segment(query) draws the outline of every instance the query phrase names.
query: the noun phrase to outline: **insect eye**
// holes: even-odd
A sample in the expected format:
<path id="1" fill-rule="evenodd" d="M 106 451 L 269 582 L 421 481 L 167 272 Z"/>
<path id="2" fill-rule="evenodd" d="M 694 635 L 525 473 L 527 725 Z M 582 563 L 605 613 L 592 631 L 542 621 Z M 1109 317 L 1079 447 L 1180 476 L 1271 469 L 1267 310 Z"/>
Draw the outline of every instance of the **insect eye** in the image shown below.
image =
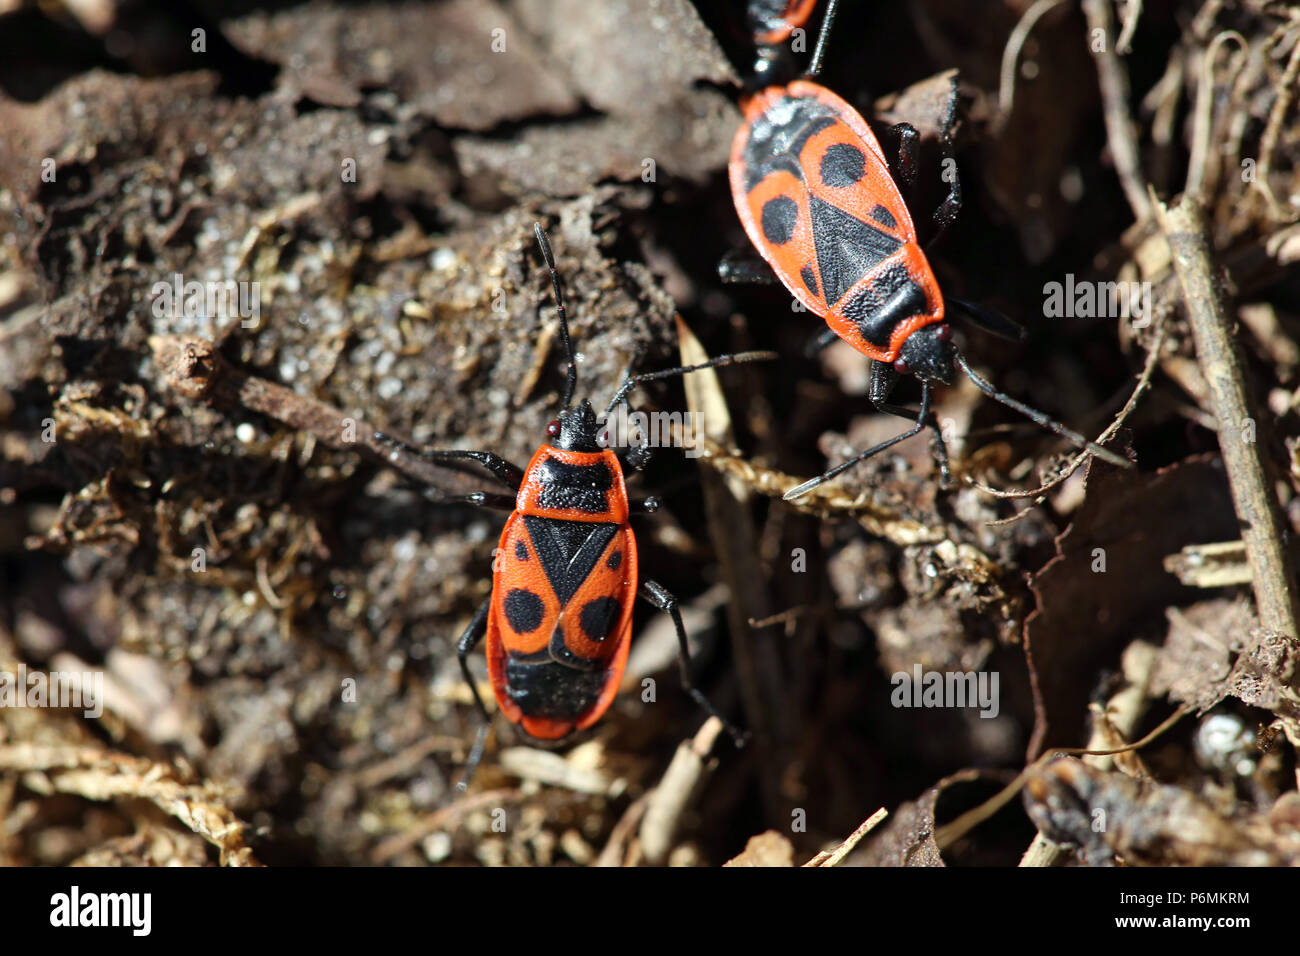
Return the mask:
<path id="1" fill-rule="evenodd" d="M 559 436 L 561 429 L 559 419 L 553 420 L 548 424 L 546 429 L 548 436 L 553 438 Z"/>
<path id="2" fill-rule="evenodd" d="M 904 359 L 900 358 L 893 363 L 894 370 L 901 375 L 907 375 L 910 371 L 910 367 Z"/>
<path id="3" fill-rule="evenodd" d="M 935 337 L 940 341 L 946 342 L 951 338 L 952 330 L 947 324 L 941 324 L 935 333 Z"/>

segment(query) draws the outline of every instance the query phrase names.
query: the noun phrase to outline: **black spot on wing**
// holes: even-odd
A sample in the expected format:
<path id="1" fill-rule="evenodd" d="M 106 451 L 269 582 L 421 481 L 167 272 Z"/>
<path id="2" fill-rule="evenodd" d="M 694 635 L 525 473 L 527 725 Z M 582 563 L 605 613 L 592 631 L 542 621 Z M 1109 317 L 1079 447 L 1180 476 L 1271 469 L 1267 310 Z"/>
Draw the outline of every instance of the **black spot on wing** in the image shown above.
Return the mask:
<path id="1" fill-rule="evenodd" d="M 508 623 L 516 633 L 527 634 L 537 629 L 541 624 L 544 617 L 544 604 L 537 594 L 525 589 L 517 588 L 511 590 L 507 595 L 504 602 L 504 612 Z"/>
<path id="2" fill-rule="evenodd" d="M 612 597 L 600 597 L 587 602 L 580 612 L 579 621 L 582 631 L 592 642 L 602 642 L 607 638 L 620 609 L 620 603 Z"/>
<path id="3" fill-rule="evenodd" d="M 820 163 L 819 173 L 822 183 L 828 187 L 841 188 L 850 186 L 860 181 L 865 173 L 866 161 L 863 151 L 852 144 L 840 142 L 830 145 L 825 152 Z"/>
<path id="4" fill-rule="evenodd" d="M 810 199 L 813 233 L 819 268 L 823 283 L 826 302 L 833 305 L 870 270 L 896 251 L 901 245 L 901 241 L 813 195 Z"/>
<path id="5" fill-rule="evenodd" d="M 897 227 L 897 222 L 894 216 L 885 206 L 877 204 L 873 208 L 870 214 L 872 219 L 888 228 L 893 229 Z"/>
<path id="6" fill-rule="evenodd" d="M 768 241 L 776 245 L 783 245 L 789 241 L 793 235 L 798 221 L 798 207 L 796 201 L 786 195 L 770 198 L 764 205 L 761 212 L 761 225 L 764 236 Z"/>
<path id="7" fill-rule="evenodd" d="M 805 286 L 812 295 L 818 296 L 819 292 L 814 272 L 810 264 L 805 264 L 800 271 L 800 276 Z"/>
<path id="8" fill-rule="evenodd" d="M 623 556 L 621 551 L 616 550 L 612 552 L 607 560 L 607 567 L 611 570 L 617 570 L 621 565 Z"/>
<path id="9" fill-rule="evenodd" d="M 621 526 L 612 523 L 567 521 L 526 515 L 524 519 L 534 548 L 561 605 L 566 604 L 587 577 Z"/>
<path id="10" fill-rule="evenodd" d="M 528 551 L 526 545 L 521 541 L 516 541 L 515 546 L 515 554 L 518 561 L 527 561 L 529 557 Z"/>

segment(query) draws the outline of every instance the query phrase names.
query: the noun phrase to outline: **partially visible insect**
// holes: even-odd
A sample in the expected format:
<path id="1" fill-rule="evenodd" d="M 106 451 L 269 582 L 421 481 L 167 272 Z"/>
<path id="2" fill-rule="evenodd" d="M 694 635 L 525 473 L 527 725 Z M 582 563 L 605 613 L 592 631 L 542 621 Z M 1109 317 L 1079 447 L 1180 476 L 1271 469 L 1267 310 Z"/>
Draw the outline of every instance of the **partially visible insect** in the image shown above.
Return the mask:
<path id="1" fill-rule="evenodd" d="M 823 318 L 829 328 L 815 343 L 821 348 L 839 338 L 872 360 L 869 399 L 878 410 L 914 421 L 912 428 L 785 492 L 786 500 L 800 496 L 868 458 L 928 428 L 933 432 L 935 456 L 945 485 L 951 482 L 945 443 L 930 405 L 934 384 L 951 384 L 959 367 L 982 392 L 1091 453 L 1123 468 L 1132 463 L 999 391 L 972 370 L 953 342 L 946 306 L 994 334 L 1013 339 L 1023 338 L 1023 330 L 998 312 L 942 295 L 882 147 L 861 115 L 839 96 L 809 78 L 818 73 L 839 0 L 830 0 L 808 71 L 801 79 L 755 91 L 741 100 L 744 120 L 734 139 L 728 173 L 735 206 L 745 231 L 762 259 L 729 256 L 718 269 L 727 282 L 780 281 L 808 310 Z M 919 136 L 908 123 L 893 127 L 899 141 L 896 175 L 913 191 Z M 922 386 L 919 412 L 888 403 L 888 398 L 901 375 L 914 375 Z M 938 237 L 956 217 L 962 201 L 954 160 L 949 193 L 933 216 Z M 955 80 L 943 140 L 946 157 L 951 158 L 951 129 L 956 107 Z M 760 66 L 771 61 L 760 54 Z"/>
<path id="2" fill-rule="evenodd" d="M 804 28 L 816 8 L 817 0 L 750 0 L 747 6 L 747 21 L 757 53 L 754 74 L 758 78 L 779 70 L 783 61 L 786 41 L 790 40 L 795 30 Z"/>
<path id="3" fill-rule="evenodd" d="M 629 500 L 619 457 L 602 443 L 603 422 L 637 384 L 703 369 L 777 357 L 771 352 L 748 352 L 721 356 L 700 364 L 627 376 L 599 420 L 589 400 L 572 405 L 578 376 L 564 300 L 549 241 L 538 223 L 534 233 L 551 278 L 563 347 L 568 363 L 562 413 L 546 427 L 546 439 L 523 470 L 489 451 L 420 449 L 378 431 L 373 437 L 395 451 L 438 463 L 464 459 L 478 463 L 515 496 L 484 492 L 444 499 L 511 511 L 501 535 L 491 594 L 474 616 L 457 644 L 458 661 L 484 720 L 470 754 L 462 789 L 482 756 L 491 720 L 469 669 L 468 656 L 485 636 L 490 682 L 501 713 L 531 737 L 552 742 L 595 724 L 612 705 L 628 660 L 634 599 L 638 596 L 670 615 L 677 633 L 683 686 L 707 713 L 717 715 L 715 707 L 691 684 L 688 640 L 675 597 L 657 582 L 639 579 L 637 547 L 628 516 L 658 510 L 658 498 Z M 636 466 L 644 465 L 650 450 L 636 447 Z M 743 733 L 723 720 L 739 747 Z"/>

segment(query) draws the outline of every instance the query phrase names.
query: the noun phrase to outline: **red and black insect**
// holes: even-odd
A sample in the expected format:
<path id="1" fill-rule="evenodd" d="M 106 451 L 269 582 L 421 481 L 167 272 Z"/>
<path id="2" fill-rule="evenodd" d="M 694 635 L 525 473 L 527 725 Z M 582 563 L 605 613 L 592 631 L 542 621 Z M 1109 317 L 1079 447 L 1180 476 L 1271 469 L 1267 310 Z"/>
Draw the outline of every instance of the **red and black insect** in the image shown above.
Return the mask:
<path id="1" fill-rule="evenodd" d="M 377 431 L 374 439 L 394 449 L 438 464 L 464 459 L 476 462 L 515 495 L 480 492 L 446 499 L 512 511 L 501 534 L 491 594 L 475 615 L 456 646 L 460 665 L 484 720 L 467 766 L 466 781 L 481 757 L 490 719 L 469 669 L 468 656 L 484 637 L 490 682 L 501 712 L 533 739 L 555 742 L 598 721 L 614 700 L 628 659 L 634 600 L 638 595 L 671 616 L 679 642 L 682 685 L 710 715 L 717 711 L 690 681 L 688 640 L 675 598 L 657 582 L 639 579 L 637 547 L 628 516 L 658 510 L 658 498 L 630 500 L 626 492 L 622 463 L 614 451 L 602 445 L 603 422 L 639 383 L 733 363 L 776 357 L 774 353 L 753 352 L 722 356 L 702 364 L 627 376 L 600 420 L 587 399 L 571 407 L 577 378 L 562 292 L 548 239 L 538 223 L 535 235 L 551 277 L 563 346 L 568 360 L 563 412 L 547 426 L 547 438 L 524 470 L 488 451 L 419 449 Z M 651 453 L 643 445 L 629 453 L 629 464 L 641 468 Z M 744 738 L 728 723 L 738 746 Z"/>
<path id="2" fill-rule="evenodd" d="M 840 338 L 872 360 L 869 398 L 877 410 L 916 421 L 913 427 L 785 493 L 786 500 L 795 498 L 868 458 L 930 427 L 944 484 L 950 483 L 946 447 L 930 406 L 932 385 L 952 383 L 958 366 L 981 391 L 1084 449 L 1124 467 L 1131 463 L 997 390 L 972 370 L 953 342 L 945 306 L 1003 337 L 1021 338 L 1024 330 L 996 312 L 942 295 L 884 151 L 862 116 L 835 93 L 808 78 L 818 73 L 839 0 L 830 0 L 809 69 L 802 79 L 758 90 L 741 100 L 744 120 L 734 139 L 729 165 L 731 191 L 743 227 L 762 259 L 730 257 L 719 266 L 722 279 L 731 282 L 779 280 L 806 308 L 824 319 L 829 329 L 814 343 L 821 348 Z M 893 127 L 900 143 L 896 174 L 912 192 L 917 164 L 918 133 L 907 123 Z M 913 375 L 921 382 L 921 406 L 917 412 L 886 401 L 901 375 Z M 934 215 L 937 239 L 958 214 L 962 197 L 954 163 L 949 193 Z M 945 155 L 951 158 L 951 128 L 956 107 L 955 83 L 943 138 Z M 771 59 L 760 55 L 760 66 Z"/>
<path id="3" fill-rule="evenodd" d="M 753 42 L 757 51 L 757 60 L 754 70 L 756 77 L 777 71 L 784 60 L 784 45 L 792 36 L 795 30 L 803 28 L 808 22 L 819 0 L 750 0 L 747 9 L 747 19 Z"/>

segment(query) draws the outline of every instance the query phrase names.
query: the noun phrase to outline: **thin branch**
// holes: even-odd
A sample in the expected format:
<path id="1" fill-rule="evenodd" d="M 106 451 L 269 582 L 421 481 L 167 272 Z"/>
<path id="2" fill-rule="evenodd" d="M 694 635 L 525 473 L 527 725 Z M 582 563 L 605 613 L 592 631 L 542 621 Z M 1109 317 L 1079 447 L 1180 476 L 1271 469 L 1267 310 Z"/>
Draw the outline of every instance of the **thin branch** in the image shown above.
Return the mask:
<path id="1" fill-rule="evenodd" d="M 1124 11 L 1120 35 L 1116 43 L 1116 52 L 1123 57 L 1131 52 L 1132 39 L 1134 35 L 1142 12 L 1143 4 L 1142 0 L 1127 0 Z"/>
<path id="2" fill-rule="evenodd" d="M 704 776 L 708 765 L 707 759 L 724 727 L 718 717 L 710 716 L 692 739 L 681 743 L 657 787 L 649 796 L 640 828 L 640 841 L 646 862 L 651 865 L 662 865 L 667 858 L 682 815 Z"/>
<path id="3" fill-rule="evenodd" d="M 888 816 L 888 811 L 882 806 L 865 821 L 847 838 L 833 850 L 819 853 L 803 865 L 805 868 L 832 867 L 839 865 L 866 835 Z"/>
<path id="4" fill-rule="evenodd" d="M 1168 241 L 1175 270 L 1181 282 L 1198 361 L 1207 384 L 1210 404 L 1218 425 L 1218 437 L 1252 570 L 1254 590 L 1262 626 L 1275 633 L 1296 637 L 1296 605 L 1291 592 L 1296 570 L 1283 543 L 1283 523 L 1251 424 L 1260 420 L 1252 413 L 1241 362 L 1232 333 L 1233 322 L 1219 287 L 1203 209 L 1193 197 L 1185 196 L 1171 211 L 1156 203 L 1157 220 Z"/>
<path id="5" fill-rule="evenodd" d="M 1112 439 L 1136 407 L 1140 398 L 1148 387 L 1164 341 L 1166 313 L 1162 311 L 1157 321 L 1154 341 L 1147 355 L 1143 370 L 1130 397 L 1111 424 L 1097 439 L 1097 443 L 1104 445 Z M 1028 490 L 1004 491 L 987 486 L 970 477 L 968 481 L 976 488 L 995 497 L 1004 499 L 1037 498 L 1033 505 L 1005 519 L 986 523 L 995 526 L 1014 522 L 1027 514 L 1044 500 L 1041 496 L 1066 481 L 1091 454 L 1085 451 L 1075 456 L 1060 474 L 1045 482 L 1037 488 Z"/>
<path id="6" fill-rule="evenodd" d="M 1185 192 L 1200 197 L 1205 195 L 1204 177 L 1213 125 L 1214 82 L 1214 64 L 1219 48 L 1228 40 L 1235 40 L 1244 52 L 1248 45 L 1240 33 L 1230 30 L 1219 33 L 1207 48 L 1204 56 L 1193 114 L 1192 147 Z M 1232 83 L 1244 64 L 1244 56 L 1228 82 Z"/>
<path id="7" fill-rule="evenodd" d="M 1004 48 L 1001 64 L 997 114 L 995 127 L 1000 130 L 1005 126 L 1013 106 L 1018 61 L 1021 50 L 1031 31 L 1041 17 L 1060 4 L 1064 0 L 1037 0 L 1025 12 L 1010 35 Z"/>
<path id="8" fill-rule="evenodd" d="M 1273 193 L 1268 180 L 1272 164 L 1272 158 L 1280 136 L 1285 115 L 1291 104 L 1297 79 L 1300 74 L 1300 37 L 1297 37 L 1282 78 L 1276 87 L 1277 95 L 1272 106 L 1266 128 L 1260 142 L 1260 156 L 1254 185 L 1264 196 L 1270 207 L 1270 213 L 1275 220 L 1283 218 L 1279 203 Z"/>
<path id="9" fill-rule="evenodd" d="M 1097 66 L 1100 89 L 1103 101 L 1103 113 L 1112 160 L 1128 202 L 1138 223 L 1144 221 L 1150 216 L 1151 209 L 1138 152 L 1135 127 L 1128 107 L 1129 85 L 1126 69 L 1108 40 L 1114 32 L 1109 0 L 1083 0 L 1083 8 L 1091 35 L 1101 30 L 1102 44 L 1089 43 Z"/>

